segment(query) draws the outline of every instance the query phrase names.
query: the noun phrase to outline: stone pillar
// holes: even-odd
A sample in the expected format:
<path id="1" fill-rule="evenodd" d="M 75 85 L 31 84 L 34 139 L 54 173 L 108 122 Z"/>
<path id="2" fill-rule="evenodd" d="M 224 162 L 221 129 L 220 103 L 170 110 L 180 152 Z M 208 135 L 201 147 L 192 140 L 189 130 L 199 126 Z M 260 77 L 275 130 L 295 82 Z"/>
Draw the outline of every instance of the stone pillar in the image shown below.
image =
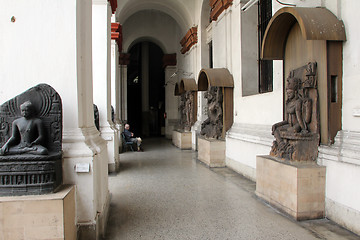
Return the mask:
<path id="1" fill-rule="evenodd" d="M 120 71 L 120 118 L 121 122 L 123 122 L 127 121 L 128 117 L 127 112 L 127 65 L 120 65 L 119 69 Z"/>
<path id="2" fill-rule="evenodd" d="M 94 103 L 98 106 L 99 112 L 100 131 L 102 136 L 107 143 L 109 160 L 108 164 L 109 172 L 114 172 L 118 168 L 119 162 L 119 149 L 118 132 L 114 124 L 111 119 L 111 74 L 110 70 L 111 64 L 111 47 L 110 30 L 111 22 L 110 24 L 111 11 L 107 0 L 93 0 L 93 32 L 92 36 L 93 42 L 93 69 L 94 91 Z"/>
<path id="3" fill-rule="evenodd" d="M 141 80 L 142 88 L 142 135 L 145 136 L 149 136 L 150 134 L 149 124 L 150 124 L 149 118 L 150 114 L 149 109 L 149 45 L 147 42 L 143 42 L 141 46 L 141 50 L 142 56 L 141 60 L 142 72 Z"/>
<path id="4" fill-rule="evenodd" d="M 165 69 L 165 109 L 167 116 L 165 120 L 165 134 L 166 138 L 171 139 L 172 137 L 172 132 L 174 128 L 174 126 L 178 123 L 179 119 L 179 114 L 178 110 L 179 104 L 179 97 L 174 95 L 175 84 L 178 80 L 178 75 L 174 75 L 176 71 L 177 66 L 167 66 Z"/>
<path id="5" fill-rule="evenodd" d="M 122 128 L 120 118 L 120 73 L 119 65 L 118 56 L 119 58 L 118 50 L 118 46 L 115 41 L 116 40 L 111 40 L 111 106 L 113 107 L 114 113 L 114 118 L 113 123 L 117 133 L 117 138 L 120 146 Z"/>
<path id="6" fill-rule="evenodd" d="M 0 92 L 0 103 L 4 102 L 24 91 L 40 83 L 45 83 L 50 85 L 58 92 L 62 99 L 63 115 L 63 183 L 76 185 L 76 223 L 78 227 L 79 239 L 96 239 L 104 232 L 105 222 L 109 206 L 108 175 L 107 163 L 108 157 L 106 143 L 100 136 L 94 125 L 92 71 L 92 2 L 87 0 L 49 1 L 26 0 L 27 1 L 0 1 L 0 19 L 10 19 L 2 22 L 1 30 L 9 34 L 2 34 L 0 48 L 0 67 L 2 88 Z M 87 172 L 77 172 L 76 167 L 80 164 L 89 167 Z M 83 229 L 89 230 L 90 237 L 86 238 L 82 235 Z M 16 21 L 12 22 L 10 18 L 14 12 Z M 28 33 L 24 39 L 24 32 Z M 22 66 L 20 72 L 18 66 Z"/>

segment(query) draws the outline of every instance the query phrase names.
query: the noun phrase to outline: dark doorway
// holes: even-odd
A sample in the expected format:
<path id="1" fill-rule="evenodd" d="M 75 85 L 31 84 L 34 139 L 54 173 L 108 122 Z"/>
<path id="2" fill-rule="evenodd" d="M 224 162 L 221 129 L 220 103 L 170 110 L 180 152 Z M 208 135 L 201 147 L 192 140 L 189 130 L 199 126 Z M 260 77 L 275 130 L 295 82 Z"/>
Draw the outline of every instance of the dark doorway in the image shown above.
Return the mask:
<path id="1" fill-rule="evenodd" d="M 127 93 L 128 111 L 128 121 L 131 126 L 132 131 L 138 136 L 149 137 L 161 136 L 164 135 L 165 122 L 164 118 L 165 106 L 165 90 L 164 86 L 165 78 L 164 70 L 162 65 L 163 51 L 155 44 L 151 42 L 142 42 L 134 45 L 130 50 L 130 63 L 128 66 L 128 84 Z"/>

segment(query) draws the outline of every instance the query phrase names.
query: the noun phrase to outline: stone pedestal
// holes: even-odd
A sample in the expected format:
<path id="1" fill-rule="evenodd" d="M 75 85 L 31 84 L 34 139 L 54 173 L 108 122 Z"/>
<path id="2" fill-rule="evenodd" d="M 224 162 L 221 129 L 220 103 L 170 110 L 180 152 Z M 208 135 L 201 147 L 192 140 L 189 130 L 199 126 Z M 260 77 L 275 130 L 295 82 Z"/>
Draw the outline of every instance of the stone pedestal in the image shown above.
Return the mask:
<path id="1" fill-rule="evenodd" d="M 221 140 L 211 139 L 207 139 L 200 137 L 198 137 L 198 159 L 203 162 L 210 167 L 224 167 L 226 166 L 225 157 L 225 150 L 226 148 L 225 141 Z"/>
<path id="2" fill-rule="evenodd" d="M 314 163 L 303 163 L 299 164 L 280 161 L 270 156 L 257 156 L 256 175 L 256 195 L 268 202 L 272 205 L 288 214 L 297 220 L 303 220 L 323 218 L 325 215 L 325 194 L 326 168 L 323 166 L 319 166 Z"/>
<path id="3" fill-rule="evenodd" d="M 191 142 L 192 136 L 192 132 L 183 132 L 174 130 L 172 136 L 172 141 L 174 145 L 181 149 L 191 149 L 192 147 L 192 140 Z"/>
<path id="4" fill-rule="evenodd" d="M 5 239 L 11 240 L 14 239 L 42 239 L 57 240 L 61 239 L 72 240 L 76 240 L 75 209 L 75 188 L 70 185 L 64 185 L 57 193 L 47 194 L 47 195 L 7 197 L 0 197 L 0 235 Z"/>

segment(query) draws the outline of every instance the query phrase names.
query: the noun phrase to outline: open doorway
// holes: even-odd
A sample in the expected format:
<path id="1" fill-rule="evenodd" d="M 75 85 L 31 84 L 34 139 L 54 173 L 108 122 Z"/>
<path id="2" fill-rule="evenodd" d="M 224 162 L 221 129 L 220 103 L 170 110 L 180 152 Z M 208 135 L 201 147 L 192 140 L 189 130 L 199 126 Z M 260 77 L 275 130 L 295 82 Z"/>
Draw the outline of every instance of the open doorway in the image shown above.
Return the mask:
<path id="1" fill-rule="evenodd" d="M 165 77 L 162 60 L 164 54 L 161 48 L 152 42 L 145 41 L 133 45 L 130 49 L 130 63 L 128 66 L 127 86 L 128 92 L 127 96 L 128 108 L 128 121 L 135 135 L 139 135 L 145 137 L 158 137 L 164 135 L 165 123 L 164 117 L 165 107 L 165 88 L 164 90 Z"/>

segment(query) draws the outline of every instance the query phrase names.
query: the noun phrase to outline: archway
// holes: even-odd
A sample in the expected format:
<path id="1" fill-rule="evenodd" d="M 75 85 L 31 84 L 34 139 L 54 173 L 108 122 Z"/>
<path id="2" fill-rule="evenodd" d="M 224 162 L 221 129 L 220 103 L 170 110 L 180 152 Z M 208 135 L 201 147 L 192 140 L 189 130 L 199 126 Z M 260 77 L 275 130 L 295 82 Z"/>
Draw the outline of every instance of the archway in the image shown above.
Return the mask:
<path id="1" fill-rule="evenodd" d="M 130 57 L 130 63 L 128 66 L 127 86 L 128 117 L 128 121 L 131 125 L 132 131 L 137 135 L 148 137 L 163 136 L 164 134 L 165 123 L 164 119 L 165 105 L 165 95 L 164 82 L 165 84 L 164 70 L 162 64 L 162 59 L 164 54 L 161 48 L 155 43 L 147 41 L 143 41 L 135 44 L 129 49 Z"/>

